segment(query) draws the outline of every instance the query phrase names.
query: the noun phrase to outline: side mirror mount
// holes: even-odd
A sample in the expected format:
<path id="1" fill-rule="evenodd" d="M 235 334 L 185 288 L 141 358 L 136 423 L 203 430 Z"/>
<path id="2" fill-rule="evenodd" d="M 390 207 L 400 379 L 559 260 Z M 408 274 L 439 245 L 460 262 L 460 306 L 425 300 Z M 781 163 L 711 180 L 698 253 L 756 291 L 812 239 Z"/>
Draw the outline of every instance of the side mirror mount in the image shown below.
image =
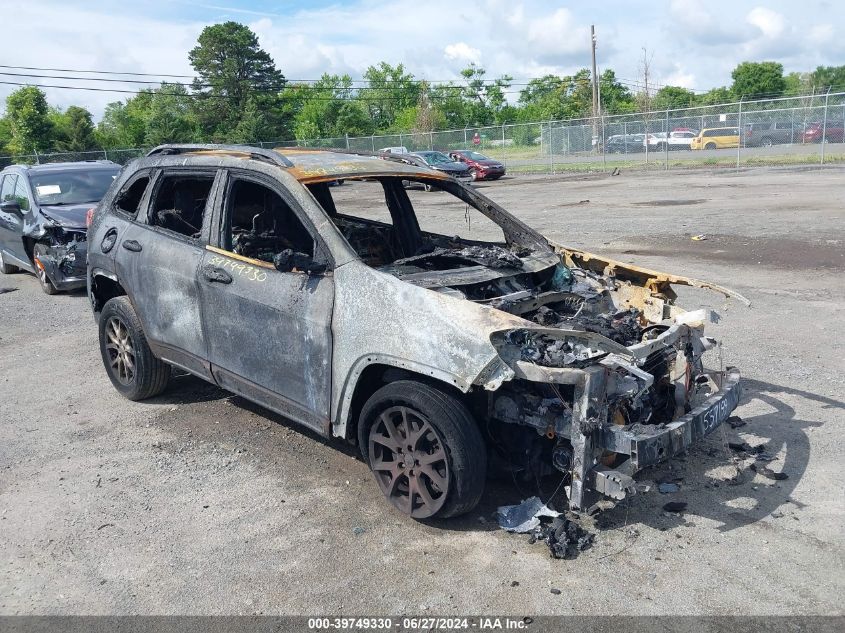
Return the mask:
<path id="1" fill-rule="evenodd" d="M 22 210 L 20 204 L 17 200 L 7 200 L 0 203 L 0 210 L 9 213 L 19 216 L 23 216 Z"/>
<path id="2" fill-rule="evenodd" d="M 314 261 L 312 257 L 304 253 L 299 252 L 295 252 L 291 249 L 285 249 L 274 257 L 273 262 L 275 269 L 281 272 L 304 272 L 310 275 L 318 275 L 324 273 L 327 268 L 325 264 Z"/>

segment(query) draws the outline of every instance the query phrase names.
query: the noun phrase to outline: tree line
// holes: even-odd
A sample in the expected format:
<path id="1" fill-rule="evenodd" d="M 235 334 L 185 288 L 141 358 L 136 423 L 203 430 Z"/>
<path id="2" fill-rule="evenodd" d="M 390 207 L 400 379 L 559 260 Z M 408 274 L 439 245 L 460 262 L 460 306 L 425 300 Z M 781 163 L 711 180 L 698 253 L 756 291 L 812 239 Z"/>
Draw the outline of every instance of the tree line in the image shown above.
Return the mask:
<path id="1" fill-rule="evenodd" d="M 246 143 L 273 140 L 330 138 L 507 124 L 589 117 L 592 112 L 591 72 L 585 68 L 570 76 L 549 75 L 533 79 L 516 91 L 512 77 L 505 75 L 489 79 L 484 68 L 472 63 L 461 71 L 461 81 L 432 84 L 416 78 L 401 65 L 381 62 L 366 69 L 360 81 L 345 75 L 323 74 L 319 80 L 309 83 L 288 81 L 248 27 L 233 21 L 205 27 L 188 57 L 196 76 L 190 83 L 166 82 L 107 105 L 101 120 L 95 125 L 91 112 L 75 104 L 63 110 L 49 104 L 42 89 L 27 85 L 9 95 L 0 125 L 0 154 L 21 156 L 41 152 L 83 152 L 88 150 L 144 147 L 170 142 Z M 700 93 L 676 86 L 662 86 L 654 93 L 643 91 L 638 82 L 623 82 L 609 68 L 599 76 L 602 110 L 606 115 L 727 103 L 743 98 L 806 94 L 831 88 L 845 90 L 845 66 L 819 67 L 813 72 L 784 74 L 782 64 L 766 61 L 740 63 L 732 73 L 732 84 Z"/>

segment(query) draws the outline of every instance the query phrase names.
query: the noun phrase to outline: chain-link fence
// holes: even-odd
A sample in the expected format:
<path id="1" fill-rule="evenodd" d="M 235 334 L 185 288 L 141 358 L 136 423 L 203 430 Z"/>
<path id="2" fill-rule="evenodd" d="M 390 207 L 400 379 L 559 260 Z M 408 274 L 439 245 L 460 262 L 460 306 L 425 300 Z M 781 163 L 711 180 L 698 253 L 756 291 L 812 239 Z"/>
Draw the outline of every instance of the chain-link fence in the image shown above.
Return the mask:
<path id="1" fill-rule="evenodd" d="M 266 148 L 287 147 L 335 148 L 374 153 L 386 148 L 404 148 L 409 151 L 470 149 L 502 161 L 511 173 L 548 173 L 613 169 L 619 167 L 643 169 L 669 169 L 693 167 L 737 167 L 755 165 L 783 165 L 820 164 L 845 161 L 845 93 L 829 93 L 677 109 L 673 109 L 573 120 L 526 123 L 426 132 L 412 132 L 384 135 L 262 142 L 256 144 Z M 110 160 L 122 164 L 142 154 L 143 148 L 87 152 L 0 157 L 0 167 L 15 162 L 35 163 L 86 160 Z"/>

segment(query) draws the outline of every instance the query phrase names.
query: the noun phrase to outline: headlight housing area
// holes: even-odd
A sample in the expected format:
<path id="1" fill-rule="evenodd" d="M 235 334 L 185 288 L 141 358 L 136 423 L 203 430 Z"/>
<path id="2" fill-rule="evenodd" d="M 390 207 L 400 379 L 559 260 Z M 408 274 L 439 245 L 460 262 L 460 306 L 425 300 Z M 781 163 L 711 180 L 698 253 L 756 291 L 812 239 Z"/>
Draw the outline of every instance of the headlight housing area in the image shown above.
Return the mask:
<path id="1" fill-rule="evenodd" d="M 523 328 L 495 332 L 491 337 L 491 341 L 502 359 L 511 367 L 519 361 L 550 368 L 582 368 L 596 363 L 613 353 L 628 355 L 628 350 L 623 346 L 597 334 L 573 330 L 549 329 L 540 328 L 534 329 Z"/>

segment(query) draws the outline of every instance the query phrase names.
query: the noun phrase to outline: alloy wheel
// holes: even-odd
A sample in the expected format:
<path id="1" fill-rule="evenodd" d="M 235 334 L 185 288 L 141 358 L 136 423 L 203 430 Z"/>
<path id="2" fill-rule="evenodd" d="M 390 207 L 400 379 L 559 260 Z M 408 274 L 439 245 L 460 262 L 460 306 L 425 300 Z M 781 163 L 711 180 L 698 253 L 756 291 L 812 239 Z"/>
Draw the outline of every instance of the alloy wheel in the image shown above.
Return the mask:
<path id="1" fill-rule="evenodd" d="M 111 317 L 106 325 L 105 331 L 107 339 L 105 347 L 108 355 L 109 369 L 122 386 L 131 384 L 135 377 L 135 369 L 136 359 L 134 347 L 127 326 L 117 317 Z"/>
<path id="2" fill-rule="evenodd" d="M 406 406 L 394 406 L 383 411 L 372 425 L 369 432 L 369 462 L 380 488 L 392 504 L 404 513 L 416 518 L 428 518 L 437 513 L 445 503 L 449 492 L 450 476 L 447 453 L 441 437 L 426 417 Z"/>

